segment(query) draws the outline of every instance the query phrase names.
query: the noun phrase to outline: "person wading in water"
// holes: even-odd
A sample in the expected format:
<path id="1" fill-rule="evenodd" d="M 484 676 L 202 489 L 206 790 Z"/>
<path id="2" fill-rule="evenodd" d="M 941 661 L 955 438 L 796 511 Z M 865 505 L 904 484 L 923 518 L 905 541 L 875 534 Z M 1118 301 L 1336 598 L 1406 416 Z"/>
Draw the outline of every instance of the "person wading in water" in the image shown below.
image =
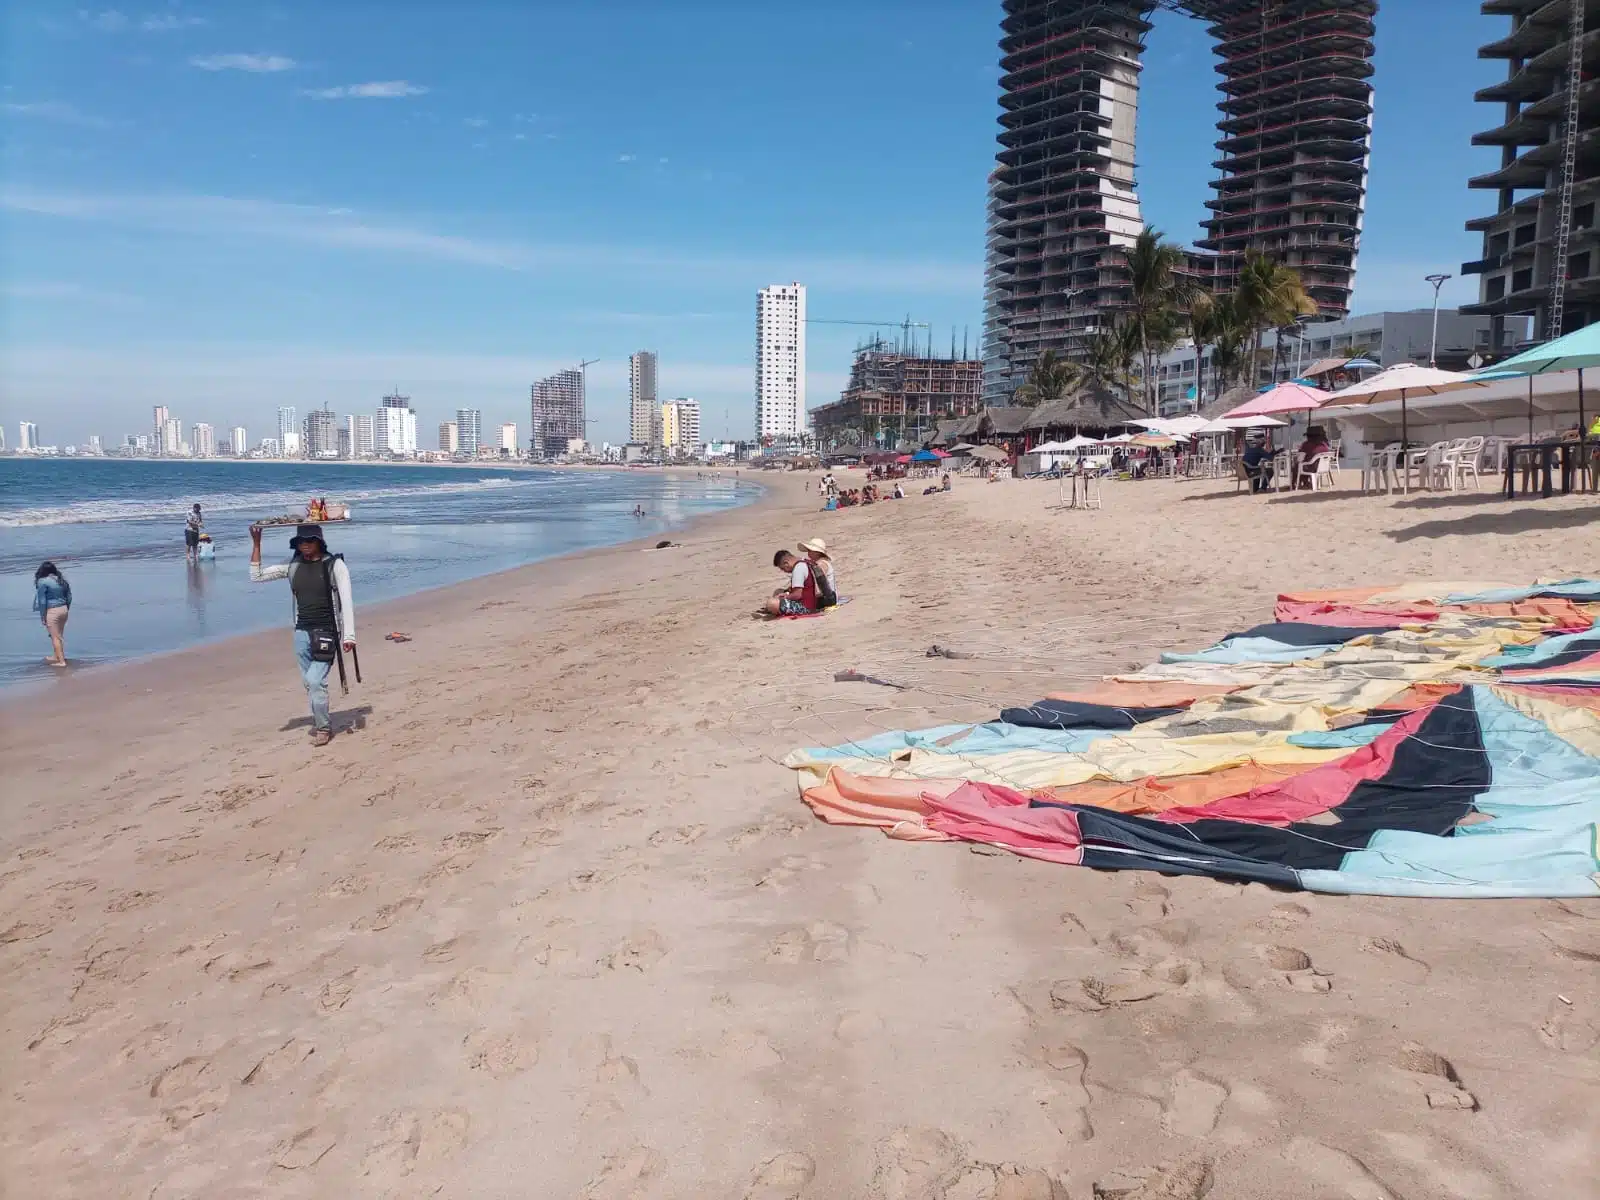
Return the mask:
<path id="1" fill-rule="evenodd" d="M 289 563 L 263 568 L 261 564 L 261 527 L 251 526 L 252 546 L 249 577 L 256 583 L 287 579 L 291 589 L 295 655 L 309 700 L 313 722 L 311 734 L 314 746 L 326 746 L 332 737 L 327 681 L 330 669 L 337 656 L 340 642 L 346 652 L 353 652 L 356 646 L 353 595 L 349 572 L 342 556 L 329 554 L 320 525 L 299 525 L 289 544 L 294 556 Z"/>

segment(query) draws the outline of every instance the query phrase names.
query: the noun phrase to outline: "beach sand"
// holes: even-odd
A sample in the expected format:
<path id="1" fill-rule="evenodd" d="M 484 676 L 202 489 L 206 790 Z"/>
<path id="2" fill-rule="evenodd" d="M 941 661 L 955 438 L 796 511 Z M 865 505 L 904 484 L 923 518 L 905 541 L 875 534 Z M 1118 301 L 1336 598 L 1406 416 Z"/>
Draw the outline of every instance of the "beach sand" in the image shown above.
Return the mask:
<path id="1" fill-rule="evenodd" d="M 1264 500 L 1215 483 L 1110 484 L 1101 512 L 1059 512 L 1056 484 L 958 482 L 955 493 L 821 515 L 797 478 L 777 478 L 762 504 L 702 520 L 666 552 L 614 547 L 360 612 L 364 685 L 333 706 L 364 726 L 314 752 L 285 630 L 72 678 L 4 708 L 5 803 L 0 862 L 2 1192 L 11 1197 L 724 1197 L 911 1200 L 1562 1199 L 1595 1195 L 1600 1140 L 1600 904 L 1580 901 L 1451 901 L 1319 896 L 1132 872 L 1104 874 L 815 823 L 778 760 L 793 747 L 994 714 L 1001 707 L 1268 619 L 1276 591 L 1427 579 L 1531 580 L 1600 568 L 1600 500 L 1502 503 L 1484 494 L 1364 498 L 1345 492 Z M 761 624 L 746 614 L 780 582 L 771 552 L 814 534 L 834 545 L 846 607 L 823 619 Z M 1084 979 L 1148 978 L 1143 998 L 1086 1007 Z M 832 682 L 849 667 L 909 686 Z M 976 657 L 927 658 L 934 642 Z"/>

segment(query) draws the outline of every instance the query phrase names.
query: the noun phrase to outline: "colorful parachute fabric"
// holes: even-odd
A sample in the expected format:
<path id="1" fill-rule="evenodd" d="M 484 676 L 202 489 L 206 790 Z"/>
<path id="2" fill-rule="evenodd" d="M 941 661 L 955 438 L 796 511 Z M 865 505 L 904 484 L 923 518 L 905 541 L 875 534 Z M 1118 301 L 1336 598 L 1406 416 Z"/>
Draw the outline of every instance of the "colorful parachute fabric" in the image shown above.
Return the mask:
<path id="1" fill-rule="evenodd" d="M 839 746 L 795 751 L 784 762 L 799 775 L 803 799 L 825 822 L 876 826 L 901 840 L 978 842 L 1061 864 L 1211 876 L 1326 892 L 1449 897 L 1600 896 L 1600 580 L 1569 580 L 1530 587 L 1456 583 L 1301 593 L 1279 597 L 1272 622 L 1233 634 L 1201 652 L 1169 654 L 1141 671 L 1002 711 L 999 721 L 884 734 Z"/>

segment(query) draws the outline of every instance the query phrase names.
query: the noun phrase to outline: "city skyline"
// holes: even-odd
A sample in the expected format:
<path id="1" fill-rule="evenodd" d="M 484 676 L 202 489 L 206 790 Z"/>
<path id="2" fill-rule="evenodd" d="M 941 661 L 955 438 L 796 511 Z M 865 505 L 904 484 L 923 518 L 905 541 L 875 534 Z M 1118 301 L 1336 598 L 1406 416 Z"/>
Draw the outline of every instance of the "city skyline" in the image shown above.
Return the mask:
<path id="1" fill-rule="evenodd" d="M 159 32 L 108 29 L 25 2 L 14 7 L 0 219 L 8 246 L 0 420 L 48 418 L 58 444 L 140 427 L 139 410 L 156 402 L 217 427 L 269 428 L 280 397 L 346 414 L 401 381 L 426 425 L 476 407 L 489 425 L 525 416 L 529 385 L 586 358 L 592 439 L 626 437 L 628 351 L 653 344 L 664 356 L 659 394 L 700 397 L 708 436 L 747 435 L 753 391 L 748 294 L 773 280 L 803 279 L 815 317 L 980 330 L 986 178 L 994 160 L 999 2 L 927 13 L 894 2 L 864 14 L 841 44 L 835 11 L 752 12 L 734 27 L 712 6 L 681 5 L 612 27 L 603 13 L 511 6 L 451 15 L 477 49 L 469 63 L 444 51 L 438 8 L 405 6 L 374 38 L 355 39 L 334 8 L 289 2 L 272 16 L 219 8 L 192 25 Z M 1465 227 L 1485 209 L 1466 181 L 1496 168 L 1494 149 L 1471 146 L 1484 121 L 1471 97 L 1505 69 L 1476 55 L 1504 24 L 1475 14 L 1440 23 L 1422 6 L 1386 5 L 1374 61 L 1379 106 L 1354 311 L 1401 310 L 1428 303 L 1424 274 L 1447 271 L 1446 304 L 1477 299 L 1459 264 L 1480 255 L 1480 238 Z M 1215 79 L 1208 36 L 1199 21 L 1159 12 L 1149 38 L 1139 117 L 1141 216 L 1181 243 L 1198 237 L 1196 200 L 1213 181 Z M 859 139 L 859 120 L 895 88 L 925 91 L 920 117 L 942 133 L 936 153 L 910 139 Z M 809 408 L 839 396 L 859 329 L 813 326 L 805 378 Z M 599 62 L 557 61 L 531 77 L 517 48 L 552 40 L 583 45 L 603 36 L 611 51 Z M 689 88 L 646 93 L 641 67 L 669 51 L 696 65 Z M 191 59 L 265 45 L 282 70 L 198 70 Z M 405 88 L 349 89 L 362 70 L 408 81 Z M 798 81 L 807 104 L 768 83 L 775 75 Z M 946 62 L 939 89 L 925 89 L 927 61 Z"/>

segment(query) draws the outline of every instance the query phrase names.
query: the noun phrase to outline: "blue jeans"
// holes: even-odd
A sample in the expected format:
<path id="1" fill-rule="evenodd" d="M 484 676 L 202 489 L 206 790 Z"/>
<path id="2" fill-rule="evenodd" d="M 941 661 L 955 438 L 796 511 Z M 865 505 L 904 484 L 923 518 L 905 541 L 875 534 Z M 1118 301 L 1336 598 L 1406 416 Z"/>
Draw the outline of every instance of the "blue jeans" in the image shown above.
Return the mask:
<path id="1" fill-rule="evenodd" d="M 331 730 L 327 680 L 332 663 L 314 661 L 311 656 L 311 637 L 308 631 L 296 629 L 294 633 L 294 645 L 299 668 L 309 698 L 314 727 L 320 730 Z"/>

